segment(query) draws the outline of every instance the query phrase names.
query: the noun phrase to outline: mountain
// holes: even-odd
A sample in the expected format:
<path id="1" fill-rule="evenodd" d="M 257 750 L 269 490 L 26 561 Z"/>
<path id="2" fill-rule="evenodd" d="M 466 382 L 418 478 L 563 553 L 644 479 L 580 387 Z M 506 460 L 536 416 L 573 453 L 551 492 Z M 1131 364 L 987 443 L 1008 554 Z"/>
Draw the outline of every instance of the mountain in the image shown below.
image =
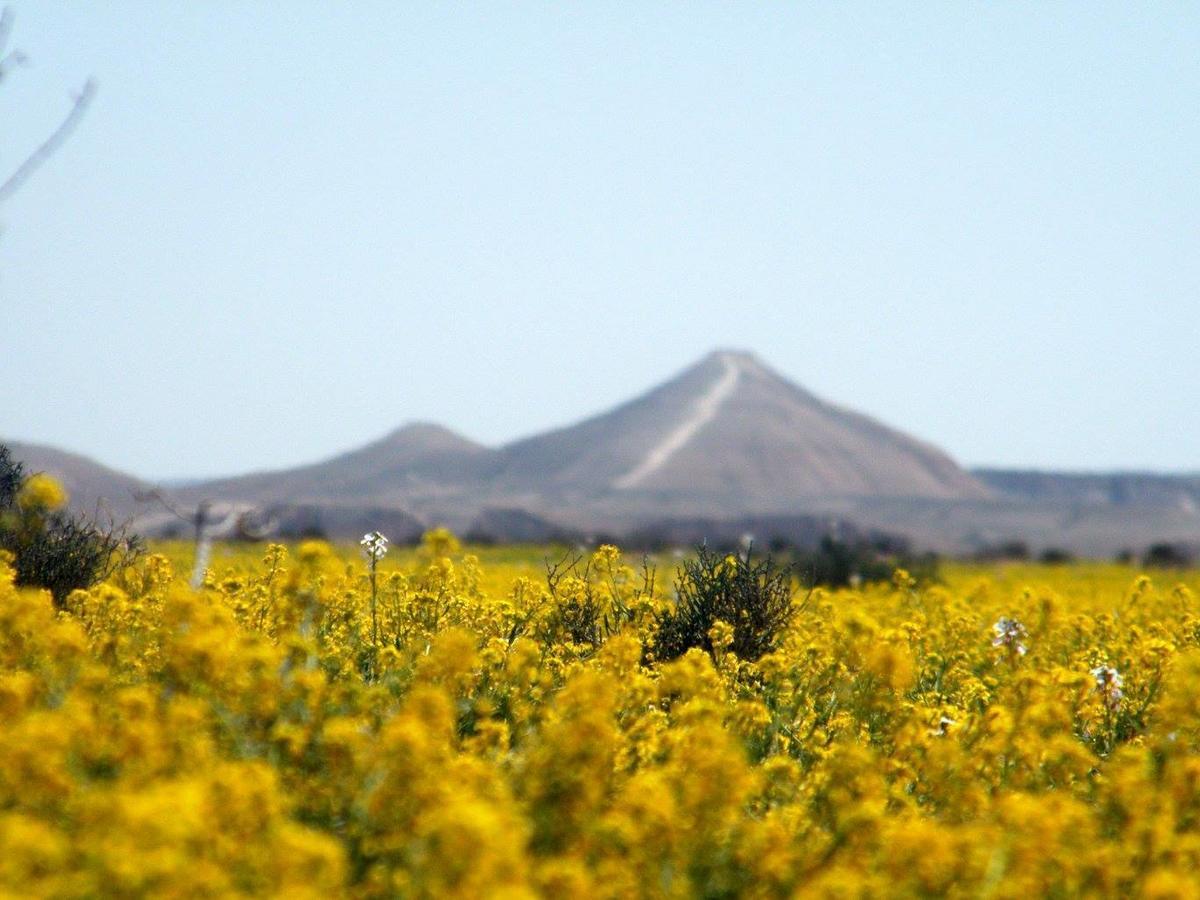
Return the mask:
<path id="1" fill-rule="evenodd" d="M 55 477 L 68 491 L 70 509 L 90 516 L 99 515 L 123 519 L 133 515 L 140 505 L 135 498 L 148 489 L 148 485 L 135 477 L 103 465 L 84 456 L 60 450 L 49 446 L 5 441 L 15 460 L 22 463 L 27 474 L 44 472 Z"/>
<path id="2" fill-rule="evenodd" d="M 492 466 L 496 452 L 436 424 L 410 423 L 367 445 L 317 463 L 290 469 L 203 482 L 186 487 L 176 494 L 186 499 L 216 498 L 233 500 L 306 502 L 316 500 L 345 502 L 400 503 L 418 497 L 435 496 L 478 485 Z"/>
<path id="3" fill-rule="evenodd" d="M 827 403 L 779 375 L 749 353 L 718 350 L 652 391 L 610 411 L 572 426 L 510 444 L 500 450 L 501 464 L 490 483 L 506 492 L 600 498 L 613 505 L 634 505 L 628 501 L 649 499 L 719 512 L 794 511 L 817 497 L 904 497 L 950 499 L 988 498 L 989 489 L 936 448 L 860 414 Z"/>
<path id="4" fill-rule="evenodd" d="M 1144 506 L 1176 507 L 1185 512 L 1200 510 L 1200 474 L 1186 475 L 1168 475 L 1144 472 L 1075 473 L 1035 470 L 1013 470 L 981 468 L 972 473 L 1001 496 L 1023 499 L 1095 506 L 1131 507 Z"/>
<path id="5" fill-rule="evenodd" d="M 827 403 L 785 379 L 747 352 L 717 351 L 650 391 L 610 411 L 570 426 L 491 449 L 431 423 L 413 423 L 361 448 L 308 466 L 193 484 L 173 493 L 184 505 L 206 499 L 257 504 L 271 509 L 279 520 L 335 523 L 338 528 L 357 520 L 350 508 L 394 507 L 431 524 L 437 522 L 503 539 L 527 539 L 532 533 L 619 532 L 665 518 L 793 514 L 839 498 L 910 498 L 924 500 L 983 500 L 991 496 L 987 487 L 935 448 L 862 415 Z"/>
<path id="6" fill-rule="evenodd" d="M 557 524 L 579 529 L 618 528 L 666 514 L 703 515 L 795 512 L 817 497 L 903 497 L 945 499 L 988 498 L 989 490 L 939 450 L 859 414 L 828 404 L 783 378 L 750 354 L 719 350 L 657 388 L 600 416 L 492 450 L 434 424 L 412 423 L 367 446 L 309 466 L 196 484 L 175 492 L 183 500 L 217 499 L 263 503 L 391 504 L 431 519 L 465 525 L 491 509 L 521 509 Z"/>
<path id="7" fill-rule="evenodd" d="M 362 447 L 310 465 L 183 485 L 163 491 L 184 515 L 205 499 L 233 508 L 256 508 L 288 534 L 324 532 L 338 538 L 388 525 L 398 535 L 411 535 L 434 523 L 499 541 L 542 540 L 548 535 L 641 535 L 754 531 L 804 539 L 835 524 L 843 533 L 907 534 L 916 546 L 951 552 L 968 552 L 1022 539 L 1034 550 L 1056 546 L 1098 556 L 1159 541 L 1200 542 L 1200 477 L 1128 473 L 1088 475 L 984 469 L 968 472 L 937 448 L 861 414 L 829 403 L 792 383 L 749 353 L 717 350 L 643 395 L 581 422 L 490 449 L 436 424 L 412 423 Z M 32 470 L 43 469 L 61 477 L 80 509 L 89 509 L 101 498 L 123 515 L 144 483 L 78 456 L 31 445 L 13 445 Z M 178 518 L 160 506 L 143 505 L 137 525 L 150 535 L 181 527 Z"/>

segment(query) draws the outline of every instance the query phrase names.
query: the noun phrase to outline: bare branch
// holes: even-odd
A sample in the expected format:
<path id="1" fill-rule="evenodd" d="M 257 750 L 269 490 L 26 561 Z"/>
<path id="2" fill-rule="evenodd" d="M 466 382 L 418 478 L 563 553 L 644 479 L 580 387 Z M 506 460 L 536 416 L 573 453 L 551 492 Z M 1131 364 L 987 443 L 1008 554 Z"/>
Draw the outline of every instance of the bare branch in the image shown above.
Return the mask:
<path id="1" fill-rule="evenodd" d="M 0 12 L 0 54 L 4 53 L 11 35 L 13 22 L 13 14 L 10 7 L 6 6 Z"/>
<path id="2" fill-rule="evenodd" d="M 96 80 L 89 78 L 79 93 L 75 96 L 71 110 L 57 128 L 0 186 L 0 203 L 5 202 L 63 143 L 74 129 L 94 97 L 97 89 Z"/>
<path id="3" fill-rule="evenodd" d="M 133 491 L 133 498 L 137 503 L 156 502 L 166 510 L 181 521 L 192 525 L 195 518 L 194 514 L 184 514 L 174 505 L 167 500 L 158 488 L 145 491 Z"/>
<path id="4" fill-rule="evenodd" d="M 8 51 L 7 47 L 12 30 L 13 16 L 11 9 L 6 6 L 0 12 L 0 82 L 9 74 L 10 70 L 27 62 L 27 58 L 23 52 L 18 49 Z"/>

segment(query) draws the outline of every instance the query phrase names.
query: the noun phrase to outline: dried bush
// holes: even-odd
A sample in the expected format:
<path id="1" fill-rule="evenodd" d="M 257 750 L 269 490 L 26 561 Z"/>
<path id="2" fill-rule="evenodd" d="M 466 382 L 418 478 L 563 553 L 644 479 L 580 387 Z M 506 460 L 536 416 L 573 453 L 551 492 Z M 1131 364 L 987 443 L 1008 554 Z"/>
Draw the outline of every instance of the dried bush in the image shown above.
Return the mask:
<path id="1" fill-rule="evenodd" d="M 25 476 L 22 464 L 14 460 L 8 447 L 0 444 L 0 548 L 12 554 L 17 584 L 49 589 L 56 605 L 61 607 L 71 591 L 89 587 L 103 580 L 139 556 L 143 548 L 140 540 L 125 529 L 110 522 L 106 527 L 62 512 L 33 505 L 22 505 L 22 488 L 31 480 Z"/>
<path id="2" fill-rule="evenodd" d="M 15 509 L 17 496 L 24 479 L 23 465 L 12 458 L 11 453 L 8 447 L 0 444 L 0 515 L 8 510 Z"/>
<path id="3" fill-rule="evenodd" d="M 733 627 L 733 641 L 730 648 L 739 658 L 752 661 L 775 649 L 779 636 L 791 621 L 795 608 L 790 568 L 776 566 L 770 557 L 754 560 L 749 549 L 742 555 L 724 555 L 700 546 L 693 559 L 684 561 L 676 582 L 677 600 L 675 606 L 657 615 L 657 630 L 652 652 L 657 660 L 675 659 L 696 646 L 713 654 L 710 631 L 719 620 Z"/>

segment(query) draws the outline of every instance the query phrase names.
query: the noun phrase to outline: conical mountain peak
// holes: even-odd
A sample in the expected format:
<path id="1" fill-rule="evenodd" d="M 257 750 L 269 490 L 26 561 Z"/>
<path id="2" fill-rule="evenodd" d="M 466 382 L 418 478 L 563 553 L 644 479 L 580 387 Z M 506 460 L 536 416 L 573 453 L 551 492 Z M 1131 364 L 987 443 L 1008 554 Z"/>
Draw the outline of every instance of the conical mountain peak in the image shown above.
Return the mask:
<path id="1" fill-rule="evenodd" d="M 428 504 L 453 511 L 454 504 L 496 504 L 543 510 L 567 508 L 577 520 L 602 507 L 640 518 L 679 508 L 715 517 L 754 513 L 799 511 L 827 498 L 888 498 L 965 499 L 987 497 L 988 490 L 939 450 L 869 418 L 826 403 L 784 377 L 750 351 L 720 347 L 651 390 L 601 415 L 492 450 L 431 422 L 413 422 L 370 444 L 312 466 L 207 484 L 200 489 L 222 498 Z"/>
<path id="2" fill-rule="evenodd" d="M 740 365 L 761 365 L 761 362 L 753 352 L 745 349 L 729 347 L 716 348 L 704 356 L 700 362 L 713 361 L 728 362 Z"/>
<path id="3" fill-rule="evenodd" d="M 940 451 L 873 420 L 823 402 L 777 373 L 750 352 L 719 348 L 663 384 L 609 412 L 578 424 L 507 446 L 498 479 L 510 489 L 551 491 L 558 489 L 571 494 L 644 494 L 662 497 L 689 497 L 720 508 L 734 502 L 742 509 L 794 509 L 807 500 L 821 497 L 870 496 L 954 498 L 987 496 L 988 490 Z"/>
<path id="4" fill-rule="evenodd" d="M 773 368 L 752 351 L 735 348 L 717 348 L 707 354 L 671 381 L 686 380 L 689 375 L 714 379 L 726 374 L 739 380 L 767 382 L 775 384 L 778 388 L 792 392 L 796 392 L 811 399 L 815 399 L 804 389 Z"/>
<path id="5" fill-rule="evenodd" d="M 711 351 L 700 359 L 690 368 L 694 370 L 719 366 L 734 368 L 747 373 L 768 374 L 778 377 L 758 356 L 751 351 L 737 348 L 718 348 Z"/>

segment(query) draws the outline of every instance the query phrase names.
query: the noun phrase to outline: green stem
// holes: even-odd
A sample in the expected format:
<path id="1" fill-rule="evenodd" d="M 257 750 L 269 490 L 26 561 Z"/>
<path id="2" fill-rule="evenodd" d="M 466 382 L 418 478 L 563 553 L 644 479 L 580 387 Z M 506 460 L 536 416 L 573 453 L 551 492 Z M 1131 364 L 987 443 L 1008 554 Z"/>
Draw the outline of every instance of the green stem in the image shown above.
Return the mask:
<path id="1" fill-rule="evenodd" d="M 370 575 L 371 589 L 371 609 L 372 631 L 372 647 L 373 651 L 377 647 L 378 639 L 377 612 L 377 578 L 376 574 L 377 560 L 372 559 Z"/>

